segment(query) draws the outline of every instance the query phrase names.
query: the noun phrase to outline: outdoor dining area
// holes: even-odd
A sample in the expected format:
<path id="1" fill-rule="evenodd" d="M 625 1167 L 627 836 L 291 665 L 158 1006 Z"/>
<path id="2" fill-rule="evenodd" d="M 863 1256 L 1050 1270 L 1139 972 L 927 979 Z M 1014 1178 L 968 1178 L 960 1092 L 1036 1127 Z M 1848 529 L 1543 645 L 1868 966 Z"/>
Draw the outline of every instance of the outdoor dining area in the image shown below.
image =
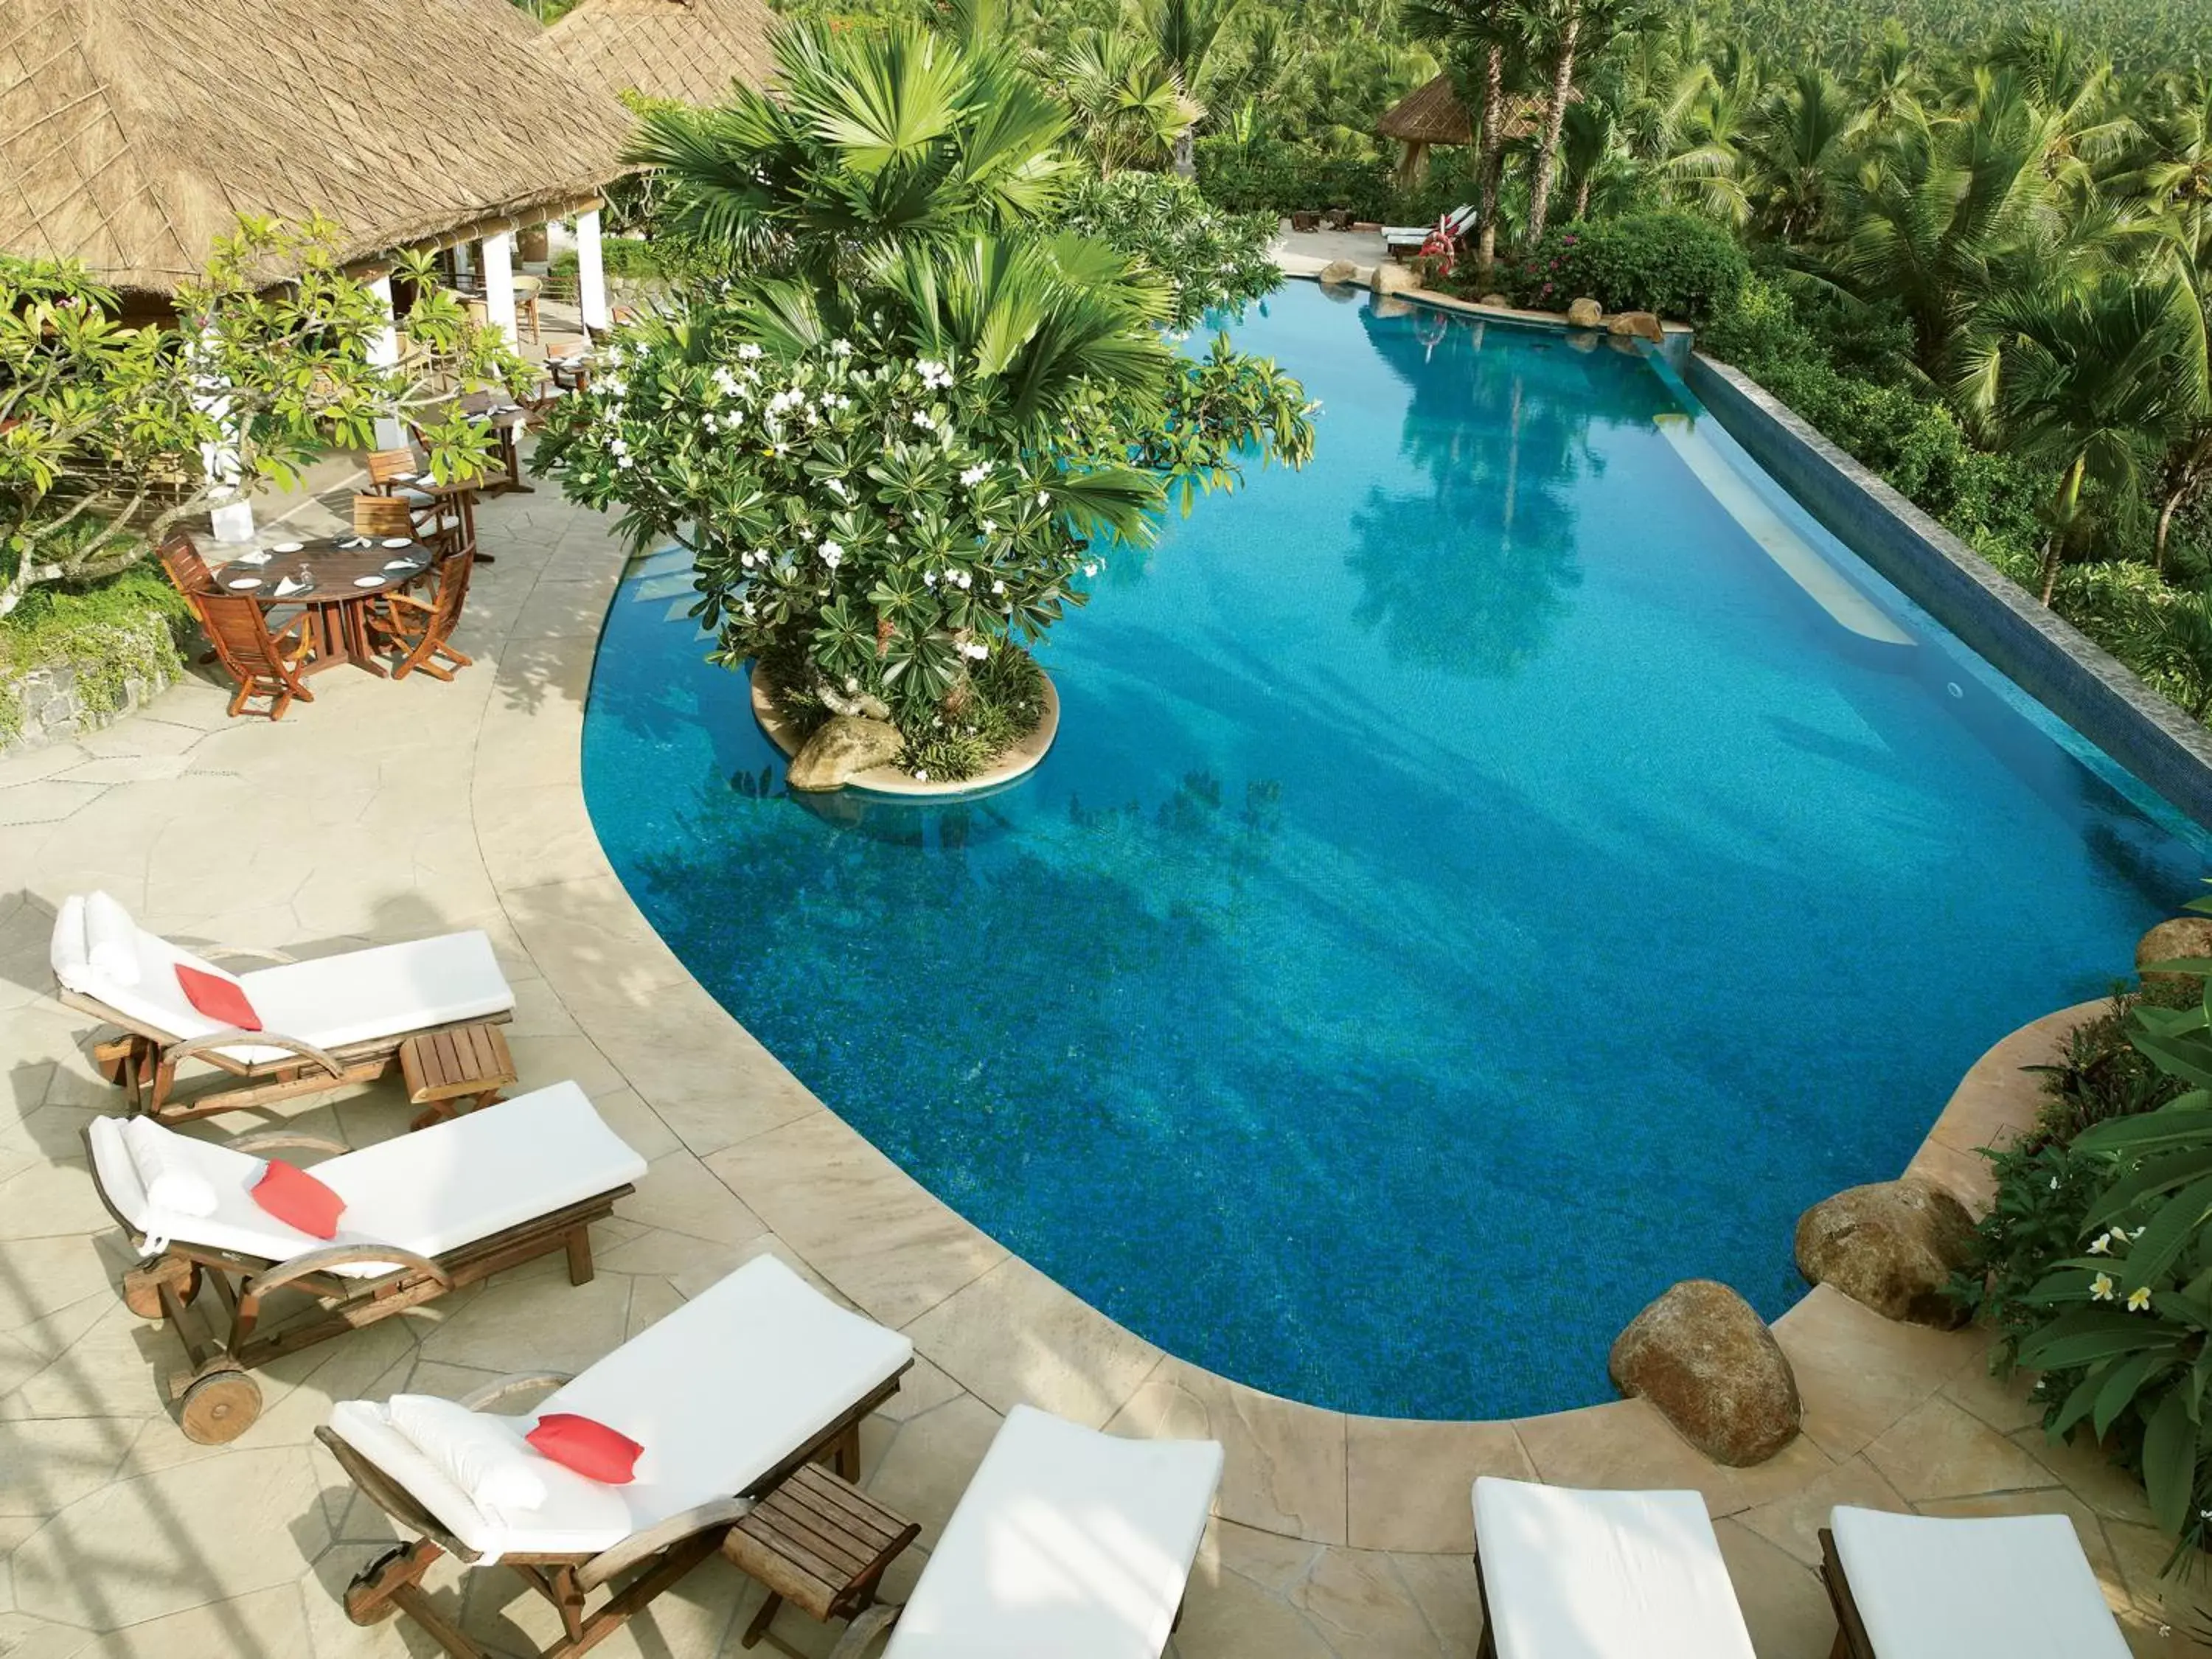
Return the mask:
<path id="1" fill-rule="evenodd" d="M 475 515 L 483 498 L 532 490 L 523 477 L 520 440 L 535 411 L 496 392 L 474 392 L 457 400 L 493 439 L 494 465 L 480 474 L 441 480 L 415 446 L 370 452 L 364 459 L 362 487 L 349 494 L 350 527 L 331 534 L 304 536 L 278 520 L 241 544 L 203 544 L 188 532 L 173 532 L 156 550 L 166 576 L 188 605 L 210 647 L 202 662 L 219 665 L 236 685 L 228 712 L 281 720 L 294 702 L 315 700 L 307 681 L 325 671 L 347 665 L 380 678 L 403 679 L 418 671 L 447 682 L 472 660 L 451 642 L 464 611 L 474 567 L 495 560 L 477 547 Z"/>

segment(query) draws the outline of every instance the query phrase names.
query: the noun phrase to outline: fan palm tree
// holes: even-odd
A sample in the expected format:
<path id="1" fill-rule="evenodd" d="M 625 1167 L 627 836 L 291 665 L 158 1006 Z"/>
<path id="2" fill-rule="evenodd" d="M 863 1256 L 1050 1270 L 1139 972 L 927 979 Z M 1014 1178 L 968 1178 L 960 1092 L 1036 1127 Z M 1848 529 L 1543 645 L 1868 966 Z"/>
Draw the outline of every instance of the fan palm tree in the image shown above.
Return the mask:
<path id="1" fill-rule="evenodd" d="M 1052 76 L 1071 113 L 1080 147 L 1095 160 L 1102 176 L 1172 154 L 1182 155 L 1203 111 L 1170 67 L 1137 36 L 1118 30 L 1081 29 L 1052 63 Z"/>
<path id="2" fill-rule="evenodd" d="M 738 269 L 797 271 L 820 283 L 852 273 L 878 255 L 908 246 L 1004 232 L 1043 217 L 1062 194 L 1071 170 L 1055 147 L 1066 128 L 1066 114 L 1004 47 L 967 49 L 951 38 L 906 26 L 869 34 L 835 34 L 793 27 L 776 36 L 776 96 L 738 84 L 726 104 L 713 110 L 658 105 L 644 115 L 629 159 L 659 169 L 668 187 L 662 223 Z"/>
<path id="3" fill-rule="evenodd" d="M 2153 280 L 2113 271 L 2090 287 L 2047 287 L 1998 296 L 1985 307 L 1963 360 L 1958 391 L 1969 405 L 1993 416 L 2012 452 L 2052 466 L 2059 474 L 2049 512 L 2051 529 L 2044 556 L 2042 597 L 2048 603 L 2067 550 L 2081 530 L 2085 486 L 2098 485 L 2106 499 L 2126 508 L 2143 501 L 2147 485 L 2175 447 L 2194 434 L 2208 407 L 2205 316 L 2193 286 L 2174 271 Z"/>
<path id="4" fill-rule="evenodd" d="M 1243 0 L 1134 0 L 1136 19 L 1159 63 L 1174 78 L 1197 110 L 1197 116 L 1175 136 L 1172 144 L 1176 172 L 1186 179 L 1194 176 L 1194 147 L 1196 127 L 1214 82 L 1215 49 Z"/>

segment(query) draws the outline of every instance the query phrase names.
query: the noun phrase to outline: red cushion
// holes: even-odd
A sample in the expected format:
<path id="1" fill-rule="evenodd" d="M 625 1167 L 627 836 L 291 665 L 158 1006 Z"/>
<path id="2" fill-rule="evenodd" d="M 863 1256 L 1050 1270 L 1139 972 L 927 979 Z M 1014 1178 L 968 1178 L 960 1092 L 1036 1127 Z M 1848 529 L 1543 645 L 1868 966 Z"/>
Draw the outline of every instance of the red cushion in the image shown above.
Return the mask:
<path id="1" fill-rule="evenodd" d="M 334 1237 L 345 1204 L 337 1193 L 307 1172 L 280 1160 L 271 1159 L 250 1193 L 255 1202 L 268 1213 L 307 1234 L 326 1239 Z"/>
<path id="2" fill-rule="evenodd" d="M 590 1479 L 606 1484 L 625 1484 L 632 1481 L 635 1466 L 644 1448 L 612 1428 L 578 1414 L 556 1413 L 542 1416 L 526 1438 L 541 1455 Z"/>
<path id="3" fill-rule="evenodd" d="M 237 981 L 179 963 L 173 970 L 188 1002 L 199 1012 L 233 1029 L 258 1032 L 264 1026 Z"/>

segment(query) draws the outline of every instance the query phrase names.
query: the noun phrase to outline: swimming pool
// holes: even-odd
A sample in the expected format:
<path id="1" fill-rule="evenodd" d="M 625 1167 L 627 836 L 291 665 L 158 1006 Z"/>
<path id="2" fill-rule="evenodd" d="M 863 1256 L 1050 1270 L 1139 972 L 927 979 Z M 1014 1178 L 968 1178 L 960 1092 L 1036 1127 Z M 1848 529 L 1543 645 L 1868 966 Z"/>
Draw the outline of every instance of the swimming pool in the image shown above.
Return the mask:
<path id="1" fill-rule="evenodd" d="M 1500 1418 L 1607 1400 L 1607 1348 L 1644 1303 L 1683 1277 L 1725 1279 L 1771 1318 L 1801 1295 L 1790 1242 L 1800 1211 L 1841 1187 L 1898 1173 L 1976 1055 L 2019 1024 L 2107 988 L 2142 929 L 2197 891 L 2205 840 L 2015 692 L 1821 532 L 1646 357 L 1289 284 L 1236 327 L 1324 400 L 1316 462 L 1202 502 L 1148 552 L 1120 552 L 1041 655 L 1063 700 L 1060 740 L 1037 773 L 1000 795 L 940 807 L 787 794 L 739 677 L 702 663 L 680 557 L 643 561 L 611 605 L 586 720 L 585 789 L 598 833 L 628 890 L 697 977 L 825 1103 L 959 1212 L 1097 1307 L 1174 1353 L 1251 1385 L 1328 1407 L 1413 1418 Z"/>

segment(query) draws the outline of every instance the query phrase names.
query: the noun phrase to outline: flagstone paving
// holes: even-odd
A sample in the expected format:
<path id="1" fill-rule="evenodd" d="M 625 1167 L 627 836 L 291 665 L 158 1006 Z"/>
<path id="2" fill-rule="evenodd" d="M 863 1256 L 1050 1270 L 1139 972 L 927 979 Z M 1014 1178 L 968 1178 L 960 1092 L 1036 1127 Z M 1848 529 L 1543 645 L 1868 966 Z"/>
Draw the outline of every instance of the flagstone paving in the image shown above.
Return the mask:
<path id="1" fill-rule="evenodd" d="M 1834 1629 L 1814 1572 L 1817 1526 L 1838 1500 L 1954 1515 L 2059 1510 L 2071 1516 L 2139 1656 L 2195 1652 L 2157 1579 L 2165 1551 L 2132 1483 L 2085 1451 L 2046 1447 L 2020 1391 L 1987 1380 L 1980 1340 L 1893 1326 L 1831 1291 L 1816 1291 L 1778 1324 L 1807 1400 L 1806 1434 L 1767 1466 L 1735 1471 L 1707 1464 L 1641 1401 L 1500 1424 L 1410 1424 L 1350 1417 L 1255 1394 L 1164 1353 L 1090 1309 L 939 1204 L 817 1102 L 690 978 L 632 907 L 592 837 L 577 782 L 581 713 L 599 621 L 623 563 L 602 521 L 544 494 L 491 503 L 481 516 L 487 550 L 459 641 L 478 665 L 452 684 L 331 673 L 283 724 L 228 720 L 216 685 L 194 677 L 112 731 L 0 766 L 0 1656 L 393 1656 L 432 1650 L 402 1623 L 357 1629 L 337 1605 L 345 1581 L 393 1535 L 311 1438 L 335 1398 L 461 1391 L 501 1372 L 583 1366 L 758 1252 L 775 1252 L 854 1307 L 912 1334 L 922 1358 L 862 1438 L 868 1486 L 926 1528 L 889 1587 L 902 1595 L 1009 1405 L 1024 1399 L 1122 1434 L 1211 1434 L 1227 1446 L 1226 1476 L 1173 1651 L 1186 1659 L 1431 1659 L 1474 1654 L 1480 1633 L 1467 1487 L 1482 1472 L 1572 1483 L 1692 1486 L 1705 1493 L 1761 1659 L 1820 1659 Z M 55 904 L 97 886 L 165 934 L 317 953 L 465 927 L 488 932 L 520 999 L 509 1040 L 526 1088 L 574 1077 L 651 1166 L 636 1194 L 595 1231 L 599 1279 L 577 1289 L 547 1260 L 268 1368 L 261 1419 L 226 1448 L 185 1442 L 155 1389 L 174 1346 L 116 1296 L 127 1249 L 91 1193 L 79 1133 L 116 1099 L 86 1063 L 87 1021 L 52 1001 L 46 951 Z M 757 1591 L 715 1559 L 601 1651 L 692 1659 L 732 1653 Z M 362 1145 L 401 1131 L 410 1110 L 390 1083 L 311 1104 L 216 1120 L 194 1132 L 228 1134 L 279 1121 Z M 487 1640 L 550 1633 L 507 1574 L 432 1577 Z M 1967 1103 L 1980 1123 L 2046 1034 L 2009 1050 Z M 826 1651 L 830 1633 L 789 1614 L 778 1629 L 805 1653 Z"/>

